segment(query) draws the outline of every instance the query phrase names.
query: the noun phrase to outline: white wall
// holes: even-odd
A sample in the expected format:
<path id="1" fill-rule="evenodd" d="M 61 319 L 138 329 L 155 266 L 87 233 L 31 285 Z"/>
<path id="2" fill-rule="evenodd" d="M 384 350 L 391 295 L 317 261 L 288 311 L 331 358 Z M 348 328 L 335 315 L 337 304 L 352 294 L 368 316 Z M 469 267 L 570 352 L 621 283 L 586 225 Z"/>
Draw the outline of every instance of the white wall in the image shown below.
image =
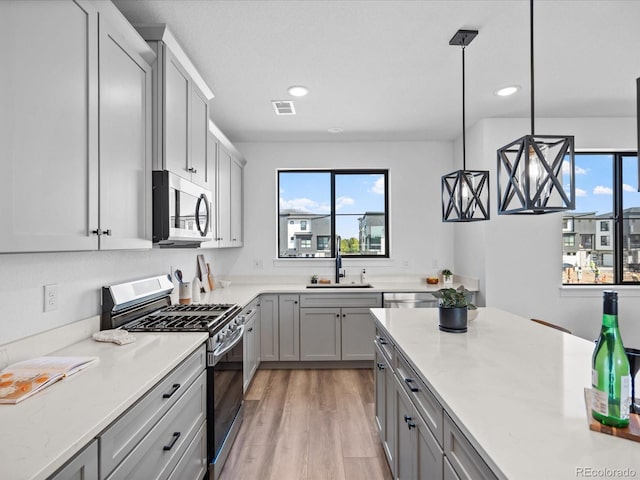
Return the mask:
<path id="1" fill-rule="evenodd" d="M 448 142 L 339 142 L 333 143 L 240 143 L 236 145 L 248 161 L 245 171 L 244 249 L 222 252 L 217 259 L 222 268 L 237 275 L 333 275 L 333 261 L 320 259 L 300 260 L 277 260 L 277 215 L 276 168 L 389 168 L 390 259 L 344 260 L 343 265 L 349 275 L 358 275 L 363 266 L 372 274 L 428 274 L 444 267 L 451 267 L 453 260 L 453 226 L 441 223 L 440 182 L 441 175 L 452 170 L 452 144 Z M 261 262 L 263 268 L 255 268 L 255 261 Z"/>
<path id="2" fill-rule="evenodd" d="M 601 322 L 602 287 L 562 287 L 560 266 L 562 251 L 561 230 L 562 214 L 550 214 L 538 216 L 497 216 L 496 149 L 530 132 L 529 119 L 485 119 L 470 129 L 467 142 L 467 168 L 491 170 L 491 221 L 456 225 L 456 270 L 461 271 L 471 264 L 469 275 L 479 276 L 486 303 L 528 317 L 539 318 L 565 326 L 578 335 L 591 339 L 597 336 Z M 548 134 L 575 135 L 576 150 L 636 149 L 636 118 L 583 118 L 579 119 L 537 119 L 535 133 Z M 636 319 L 640 306 L 640 290 L 636 287 L 614 287 L 621 295 L 619 304 L 621 331 L 626 346 L 640 348 L 640 323 Z M 461 150 L 459 141 L 454 151 Z"/>
<path id="3" fill-rule="evenodd" d="M 197 271 L 196 254 L 203 253 L 216 272 L 223 272 L 217 268 L 212 250 L 187 249 L 171 250 L 166 248 L 140 251 L 102 252 L 73 252 L 0 255 L 0 345 L 28 336 L 96 315 L 100 313 L 100 290 L 102 286 L 167 273 L 171 267 L 181 269 L 186 279 L 191 280 Z M 57 284 L 59 288 L 59 308 L 53 311 L 43 313 L 43 285 Z"/>

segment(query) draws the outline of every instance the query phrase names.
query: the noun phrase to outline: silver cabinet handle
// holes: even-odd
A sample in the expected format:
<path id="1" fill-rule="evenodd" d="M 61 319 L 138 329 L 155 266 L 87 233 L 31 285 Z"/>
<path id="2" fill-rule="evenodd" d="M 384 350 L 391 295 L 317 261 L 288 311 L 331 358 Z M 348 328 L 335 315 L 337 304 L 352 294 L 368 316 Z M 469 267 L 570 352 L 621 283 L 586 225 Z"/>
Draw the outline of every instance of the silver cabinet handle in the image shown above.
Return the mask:
<path id="1" fill-rule="evenodd" d="M 193 167 L 189 167 L 187 170 L 190 172 L 195 174 L 196 172 L 197 174 L 197 169 Z"/>
<path id="2" fill-rule="evenodd" d="M 112 235 L 112 233 L 111 229 L 103 230 L 99 228 L 97 229 L 92 231 L 92 233 L 99 236 L 103 235 L 110 236 Z"/>

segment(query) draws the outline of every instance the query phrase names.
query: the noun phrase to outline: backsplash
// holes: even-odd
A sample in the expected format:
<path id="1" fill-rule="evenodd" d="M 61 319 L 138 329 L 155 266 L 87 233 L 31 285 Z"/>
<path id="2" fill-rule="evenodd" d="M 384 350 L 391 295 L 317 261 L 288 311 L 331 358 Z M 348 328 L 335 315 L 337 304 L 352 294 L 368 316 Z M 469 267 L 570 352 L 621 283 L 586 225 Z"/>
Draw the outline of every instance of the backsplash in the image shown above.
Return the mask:
<path id="1" fill-rule="evenodd" d="M 100 290 L 102 286 L 169 272 L 171 267 L 182 269 L 185 279 L 192 280 L 197 271 L 196 254 L 203 254 L 214 270 L 214 275 L 226 274 L 215 262 L 215 256 L 224 256 L 220 251 L 208 249 L 154 249 L 148 250 L 71 252 L 16 254 L 0 255 L 0 345 L 100 314 Z M 44 285 L 58 284 L 58 309 L 44 313 Z"/>

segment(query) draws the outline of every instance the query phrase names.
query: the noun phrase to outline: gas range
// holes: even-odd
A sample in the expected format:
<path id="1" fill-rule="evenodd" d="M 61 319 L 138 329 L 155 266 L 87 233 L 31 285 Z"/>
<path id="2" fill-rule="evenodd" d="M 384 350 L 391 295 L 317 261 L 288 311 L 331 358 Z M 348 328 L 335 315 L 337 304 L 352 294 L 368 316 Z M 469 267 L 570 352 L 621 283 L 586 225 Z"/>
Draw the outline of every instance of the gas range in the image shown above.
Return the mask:
<path id="1" fill-rule="evenodd" d="M 110 286 L 102 288 L 102 306 L 101 329 L 121 328 L 134 332 L 208 332 L 210 337 L 218 337 L 220 332 L 230 325 L 242 308 L 235 304 L 171 304 L 169 294 L 174 287 L 168 276 L 159 276 Z M 238 326 L 237 320 L 232 326 Z"/>

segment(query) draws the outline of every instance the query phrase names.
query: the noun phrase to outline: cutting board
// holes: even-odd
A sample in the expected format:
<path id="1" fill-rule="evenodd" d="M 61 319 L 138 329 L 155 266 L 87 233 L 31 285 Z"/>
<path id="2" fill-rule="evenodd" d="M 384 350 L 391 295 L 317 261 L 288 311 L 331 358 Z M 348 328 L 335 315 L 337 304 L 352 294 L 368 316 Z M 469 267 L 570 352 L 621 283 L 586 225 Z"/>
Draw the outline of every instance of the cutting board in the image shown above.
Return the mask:
<path id="1" fill-rule="evenodd" d="M 207 272 L 207 276 L 208 284 L 210 288 L 210 290 L 214 290 L 215 288 L 214 278 L 212 273 L 211 271 L 210 264 L 208 263 L 206 264 Z"/>
<path id="2" fill-rule="evenodd" d="M 198 253 L 197 258 L 199 273 L 199 277 L 201 281 L 202 286 L 205 292 L 209 292 L 211 289 L 209 285 L 208 276 L 208 270 L 207 265 L 205 261 L 204 255 Z"/>
<path id="3" fill-rule="evenodd" d="M 635 441 L 640 443 L 640 415 L 633 413 L 630 414 L 630 422 L 628 427 L 620 428 L 603 425 L 592 417 L 590 408 L 591 402 L 591 388 L 585 388 L 585 401 L 587 408 L 587 413 L 589 420 L 589 429 L 595 431 L 602 433 Z"/>

